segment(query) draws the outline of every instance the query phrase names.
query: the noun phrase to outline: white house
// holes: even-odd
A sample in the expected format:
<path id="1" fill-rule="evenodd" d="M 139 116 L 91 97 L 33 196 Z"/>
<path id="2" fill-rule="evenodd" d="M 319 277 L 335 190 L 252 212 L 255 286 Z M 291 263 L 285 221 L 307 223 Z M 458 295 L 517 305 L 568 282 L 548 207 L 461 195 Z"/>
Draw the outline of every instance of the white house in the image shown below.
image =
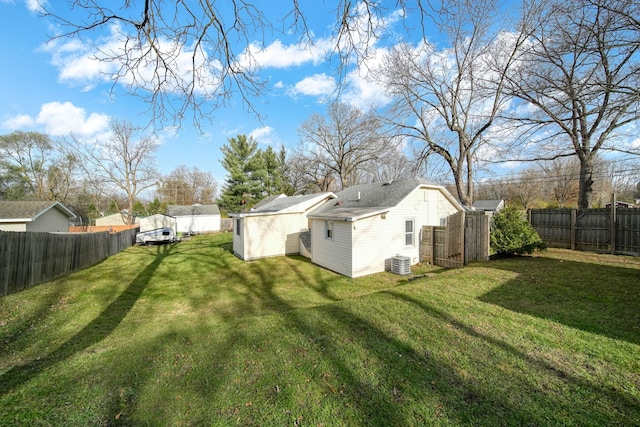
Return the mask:
<path id="1" fill-rule="evenodd" d="M 236 256 L 244 260 L 250 260 L 267 257 L 300 253 L 300 234 L 309 230 L 309 222 L 307 216 L 312 210 L 322 205 L 328 200 L 336 197 L 332 192 L 287 197 L 283 195 L 272 197 L 268 202 L 255 206 L 250 212 L 229 214 L 234 219 L 233 234 L 233 249 Z"/>
<path id="2" fill-rule="evenodd" d="M 171 216 L 176 218 L 177 228 L 178 232 L 186 233 L 190 232 L 199 233 L 207 233 L 220 231 L 220 220 L 221 218 L 219 209 L 216 204 L 208 205 L 195 204 L 190 206 L 176 205 L 171 205 L 167 206 L 167 215 Z"/>
<path id="3" fill-rule="evenodd" d="M 69 232 L 69 221 L 77 216 L 67 208 L 58 202 L 46 201 L 0 201 L 0 231 L 37 232 Z"/>
<path id="4" fill-rule="evenodd" d="M 430 184 L 418 178 L 410 178 L 383 183 L 367 184 L 354 186 L 337 193 L 337 199 L 328 201 L 324 205 L 308 215 L 311 222 L 311 260 L 316 264 L 349 277 L 357 277 L 384 271 L 389 269 L 392 257 L 398 256 L 409 257 L 411 265 L 420 262 L 420 234 L 423 226 L 434 226 L 445 225 L 447 217 L 464 209 L 452 195 L 442 186 Z"/>
<path id="5" fill-rule="evenodd" d="M 162 228 L 171 228 L 174 230 L 174 234 L 177 234 L 177 225 L 176 218 L 166 215 L 160 214 L 156 214 L 151 216 L 145 217 L 140 219 L 140 232 L 144 232 L 148 231 L 155 230 Z"/>

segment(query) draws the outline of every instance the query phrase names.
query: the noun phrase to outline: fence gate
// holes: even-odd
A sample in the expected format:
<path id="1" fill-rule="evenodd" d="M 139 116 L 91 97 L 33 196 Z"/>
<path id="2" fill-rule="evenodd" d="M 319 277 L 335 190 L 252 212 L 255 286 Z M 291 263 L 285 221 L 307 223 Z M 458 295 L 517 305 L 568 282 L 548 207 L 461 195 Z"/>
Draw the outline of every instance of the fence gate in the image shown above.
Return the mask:
<path id="1" fill-rule="evenodd" d="M 420 252 L 422 261 L 448 268 L 461 267 L 472 261 L 485 261 L 489 259 L 489 217 L 482 212 L 460 212 L 447 217 L 447 226 L 423 226 Z"/>

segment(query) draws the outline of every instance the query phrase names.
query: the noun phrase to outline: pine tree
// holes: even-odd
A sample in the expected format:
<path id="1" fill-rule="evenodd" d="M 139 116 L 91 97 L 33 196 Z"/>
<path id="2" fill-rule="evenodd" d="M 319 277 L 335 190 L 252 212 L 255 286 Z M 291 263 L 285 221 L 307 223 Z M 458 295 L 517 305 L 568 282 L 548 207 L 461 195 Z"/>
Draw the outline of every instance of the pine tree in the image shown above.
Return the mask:
<path id="1" fill-rule="evenodd" d="M 251 206 L 263 198 L 264 185 L 263 178 L 265 174 L 261 152 L 257 146 L 257 142 L 252 138 L 245 135 L 238 135 L 237 137 L 228 139 L 228 145 L 224 145 L 221 149 L 223 156 L 221 163 L 228 173 L 222 192 L 218 201 L 219 206 L 227 212 L 239 212 L 248 210 Z"/>

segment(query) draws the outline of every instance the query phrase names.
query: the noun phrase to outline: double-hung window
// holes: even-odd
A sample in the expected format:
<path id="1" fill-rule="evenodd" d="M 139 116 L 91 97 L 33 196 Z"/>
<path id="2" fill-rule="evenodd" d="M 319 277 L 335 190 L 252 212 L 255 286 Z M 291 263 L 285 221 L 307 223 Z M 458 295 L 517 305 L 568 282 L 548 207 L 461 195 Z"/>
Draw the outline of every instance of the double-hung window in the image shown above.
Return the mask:
<path id="1" fill-rule="evenodd" d="M 405 242 L 405 246 L 414 246 L 415 242 L 415 220 L 413 219 L 405 219 L 404 232 Z"/>

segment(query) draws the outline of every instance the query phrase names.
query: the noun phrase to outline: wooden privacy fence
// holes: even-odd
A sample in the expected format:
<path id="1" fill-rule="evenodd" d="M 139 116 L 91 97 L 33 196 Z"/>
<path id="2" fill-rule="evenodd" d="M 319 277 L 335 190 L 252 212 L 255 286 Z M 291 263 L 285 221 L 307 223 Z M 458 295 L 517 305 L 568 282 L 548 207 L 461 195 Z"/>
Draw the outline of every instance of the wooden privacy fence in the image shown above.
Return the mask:
<path id="1" fill-rule="evenodd" d="M 423 226 L 420 251 L 421 259 L 434 265 L 451 268 L 460 267 L 474 261 L 485 261 L 489 260 L 490 240 L 490 217 L 483 212 L 459 212 L 447 218 L 447 226 Z"/>
<path id="2" fill-rule="evenodd" d="M 571 209 L 534 209 L 528 211 L 528 219 L 546 245 L 552 247 L 595 252 L 640 256 L 640 209 L 628 208 L 616 208 L 615 203 L 613 208 L 579 210 Z"/>
<path id="3" fill-rule="evenodd" d="M 132 229 L 112 234 L 107 232 L 60 234 L 41 232 L 0 232 L 0 295 L 5 295 L 23 290 L 41 283 L 52 280 L 91 266 L 133 245 L 137 229 Z"/>

